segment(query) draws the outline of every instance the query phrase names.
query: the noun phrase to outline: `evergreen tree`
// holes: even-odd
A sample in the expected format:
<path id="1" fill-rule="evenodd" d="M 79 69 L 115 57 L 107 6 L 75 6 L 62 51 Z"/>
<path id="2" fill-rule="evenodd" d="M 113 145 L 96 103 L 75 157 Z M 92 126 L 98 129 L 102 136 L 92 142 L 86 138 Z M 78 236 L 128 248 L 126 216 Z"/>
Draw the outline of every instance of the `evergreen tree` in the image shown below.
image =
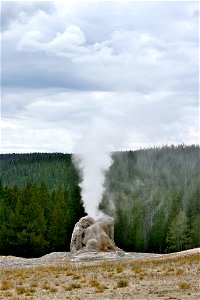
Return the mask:
<path id="1" fill-rule="evenodd" d="M 58 251 L 65 250 L 65 246 L 66 226 L 66 218 L 67 206 L 65 202 L 64 192 L 62 188 L 60 186 L 57 191 L 53 194 L 53 198 L 52 200 L 53 204 L 48 231 L 48 238 L 50 242 L 50 246 L 53 251 Z"/>
<path id="2" fill-rule="evenodd" d="M 195 247 L 200 247 L 200 214 L 199 214 L 195 216 L 193 221 L 192 224 L 192 232 L 193 242 Z"/>
<path id="3" fill-rule="evenodd" d="M 166 247 L 166 235 L 167 225 L 165 219 L 165 215 L 163 207 L 162 210 L 161 210 L 157 213 L 153 222 L 152 229 L 151 227 L 149 238 L 149 249 L 154 252 L 157 252 L 162 253 L 165 251 Z"/>
<path id="4" fill-rule="evenodd" d="M 7 247 L 7 241 L 8 229 L 7 229 L 9 222 L 9 218 L 10 212 L 8 206 L 7 208 L 3 200 L 4 199 L 0 199 L 0 253 L 3 254 Z"/>
<path id="5" fill-rule="evenodd" d="M 0 200 L 2 200 L 4 196 L 4 188 L 2 180 L 0 178 Z"/>
<path id="6" fill-rule="evenodd" d="M 50 215 L 50 213 L 52 206 L 51 199 L 51 195 L 48 188 L 47 184 L 44 182 L 43 182 L 39 185 L 38 190 L 38 199 L 39 203 L 43 209 L 44 211 L 44 216 L 46 220 L 47 222 Z"/>
<path id="7" fill-rule="evenodd" d="M 194 190 L 191 194 L 190 198 L 190 202 L 188 204 L 188 214 L 190 217 L 191 218 L 195 217 L 196 215 L 200 214 L 200 186 L 199 179 L 196 185 L 194 185 L 195 183 L 195 179 L 193 179 L 193 185 L 195 186 Z M 197 177 L 198 179 L 200 178 L 198 177 Z"/>
<path id="8" fill-rule="evenodd" d="M 166 240 L 170 251 L 183 251 L 181 250 L 189 249 L 192 245 L 191 231 L 188 224 L 188 219 L 184 211 L 180 211 L 176 217 L 173 220 L 171 224 L 167 235 L 167 239 Z"/>
<path id="9" fill-rule="evenodd" d="M 114 237 L 116 245 L 121 248 L 124 249 L 124 247 L 126 244 L 125 239 L 126 241 L 126 228 L 127 230 L 126 222 L 126 218 L 125 220 L 123 212 L 119 205 L 116 208 L 116 212 L 117 218 L 115 220 Z"/>
<path id="10" fill-rule="evenodd" d="M 199 179 L 199 146 L 193 145 L 189 146 L 181 145 L 176 146 L 148 149 L 136 151 L 118 152 L 112 154 L 113 163 L 106 175 L 106 188 L 101 208 L 104 212 L 115 216 L 115 234 L 116 244 L 125 250 L 132 251 L 143 251 L 166 252 L 167 244 L 172 252 L 192 246 L 199 247 L 200 188 Z M 81 199 L 78 174 L 72 162 L 72 156 L 68 154 L 56 153 L 34 153 L 30 154 L 0 154 L 1 172 L 0 191 L 0 250 L 2 254 L 10 254 L 24 256 L 38 256 L 51 251 L 64 251 L 69 250 L 70 239 L 75 223 L 85 214 Z"/>
<path id="11" fill-rule="evenodd" d="M 18 255 L 31 256 L 38 256 L 44 254 L 47 248 L 48 243 L 45 238 L 45 221 L 44 212 L 42 207 L 39 202 L 40 200 L 38 197 L 37 187 L 36 184 L 28 183 L 25 188 L 21 192 L 21 194 L 17 201 L 15 209 L 12 215 L 12 219 L 10 223 L 10 231 L 12 234 L 10 235 L 9 244 L 17 251 Z"/>

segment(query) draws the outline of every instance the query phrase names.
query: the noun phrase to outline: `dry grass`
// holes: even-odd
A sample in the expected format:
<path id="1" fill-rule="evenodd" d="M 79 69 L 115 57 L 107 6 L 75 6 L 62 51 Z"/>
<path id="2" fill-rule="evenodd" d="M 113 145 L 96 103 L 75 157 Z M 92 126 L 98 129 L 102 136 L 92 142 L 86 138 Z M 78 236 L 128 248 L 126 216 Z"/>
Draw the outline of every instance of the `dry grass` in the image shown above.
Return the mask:
<path id="1" fill-rule="evenodd" d="M 173 257 L 165 256 L 154 259 L 144 259 L 120 261 L 120 266 L 118 261 L 106 261 L 95 264 L 91 262 L 84 264 L 75 265 L 71 263 L 55 266 L 42 266 L 10 268 L 4 268 L 1 273 L 1 282 L 0 299 L 42 299 L 85 299 L 89 300 L 94 299 L 158 299 L 163 298 L 168 299 L 172 298 L 183 299 L 200 299 L 199 283 L 200 271 L 200 254 L 193 254 L 195 255 Z"/>
<path id="2" fill-rule="evenodd" d="M 17 286 L 15 289 L 17 293 L 18 294 L 22 294 L 26 292 L 26 289 L 25 288 L 21 286 Z"/>
<path id="3" fill-rule="evenodd" d="M 95 279 L 91 279 L 89 282 L 89 284 L 93 287 L 97 287 L 101 284 Z"/>
<path id="4" fill-rule="evenodd" d="M 191 284 L 186 282 L 182 282 L 179 284 L 179 288 L 184 289 L 189 289 L 191 286 Z"/>
<path id="5" fill-rule="evenodd" d="M 64 290 L 67 291 L 72 291 L 73 289 L 77 289 L 81 288 L 81 284 L 77 283 L 72 283 L 64 287 Z"/>
<path id="6" fill-rule="evenodd" d="M 9 280 L 3 279 L 1 283 L 1 289 L 2 291 L 6 291 L 9 290 L 13 288 L 13 285 Z"/>
<path id="7" fill-rule="evenodd" d="M 125 269 L 121 266 L 118 266 L 116 269 L 116 273 L 122 273 L 124 270 Z"/>
<path id="8" fill-rule="evenodd" d="M 117 286 L 116 284 L 117 288 L 123 288 L 128 286 L 128 280 L 124 279 L 121 279 L 117 281 Z"/>

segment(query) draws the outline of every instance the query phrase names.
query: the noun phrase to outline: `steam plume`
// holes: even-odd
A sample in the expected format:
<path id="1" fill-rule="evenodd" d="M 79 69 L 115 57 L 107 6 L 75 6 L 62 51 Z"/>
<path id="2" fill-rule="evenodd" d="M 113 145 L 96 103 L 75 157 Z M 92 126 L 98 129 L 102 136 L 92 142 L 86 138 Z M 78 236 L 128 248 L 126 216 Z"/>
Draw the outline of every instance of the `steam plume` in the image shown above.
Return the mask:
<path id="1" fill-rule="evenodd" d="M 75 161 L 77 166 L 80 171 L 82 180 L 80 184 L 82 197 L 83 202 L 86 213 L 92 217 L 96 218 L 99 216 L 100 212 L 98 207 L 102 199 L 103 193 L 105 188 L 104 184 L 105 178 L 105 172 L 108 170 L 112 163 L 111 153 L 119 146 L 120 140 L 120 135 L 119 130 L 116 130 L 116 123 L 114 127 L 113 122 L 107 120 L 102 118 L 98 118 L 90 124 L 90 127 L 87 132 L 82 138 L 80 142 L 77 146 L 77 152 L 74 156 Z"/>

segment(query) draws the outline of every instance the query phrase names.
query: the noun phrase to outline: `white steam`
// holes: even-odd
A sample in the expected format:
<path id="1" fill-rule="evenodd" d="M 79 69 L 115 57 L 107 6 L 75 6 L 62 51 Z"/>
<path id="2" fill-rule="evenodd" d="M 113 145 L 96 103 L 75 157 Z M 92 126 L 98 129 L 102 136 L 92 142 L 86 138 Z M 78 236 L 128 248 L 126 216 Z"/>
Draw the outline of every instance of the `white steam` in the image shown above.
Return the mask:
<path id="1" fill-rule="evenodd" d="M 76 153 L 74 156 L 75 162 L 79 169 L 81 173 L 81 178 L 82 180 L 80 184 L 81 190 L 82 199 L 85 211 L 89 216 L 96 218 L 100 215 L 99 206 L 102 199 L 103 194 L 105 187 L 105 172 L 109 169 L 112 164 L 112 160 L 111 155 L 112 151 L 116 150 L 120 146 L 121 136 L 120 131 L 114 123 L 103 118 L 99 118 L 94 120 L 88 129 L 86 133 L 82 138 L 80 142 L 77 146 Z"/>

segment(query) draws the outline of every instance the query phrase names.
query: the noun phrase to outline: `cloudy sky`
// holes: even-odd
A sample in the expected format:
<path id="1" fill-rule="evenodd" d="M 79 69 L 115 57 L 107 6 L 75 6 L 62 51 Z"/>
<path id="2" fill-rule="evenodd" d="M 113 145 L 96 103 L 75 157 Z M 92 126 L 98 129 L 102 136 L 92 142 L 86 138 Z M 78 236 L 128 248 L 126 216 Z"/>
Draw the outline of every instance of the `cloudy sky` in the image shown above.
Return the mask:
<path id="1" fill-rule="evenodd" d="M 2 77 L 1 92 L 2 128 L 1 135 L 2 153 L 15 152 L 73 152 L 83 137 L 98 123 L 96 137 L 101 136 L 112 128 L 112 135 L 120 136 L 117 149 L 134 149 L 156 145 L 177 144 L 197 144 L 199 136 L 198 104 L 198 75 L 199 71 L 198 60 L 199 35 L 198 30 L 198 1 L 192 1 L 88 1 L 79 2 L 69 1 L 42 2 L 36 1 L 2 1 L 1 9 L 2 53 L 1 64 Z"/>

